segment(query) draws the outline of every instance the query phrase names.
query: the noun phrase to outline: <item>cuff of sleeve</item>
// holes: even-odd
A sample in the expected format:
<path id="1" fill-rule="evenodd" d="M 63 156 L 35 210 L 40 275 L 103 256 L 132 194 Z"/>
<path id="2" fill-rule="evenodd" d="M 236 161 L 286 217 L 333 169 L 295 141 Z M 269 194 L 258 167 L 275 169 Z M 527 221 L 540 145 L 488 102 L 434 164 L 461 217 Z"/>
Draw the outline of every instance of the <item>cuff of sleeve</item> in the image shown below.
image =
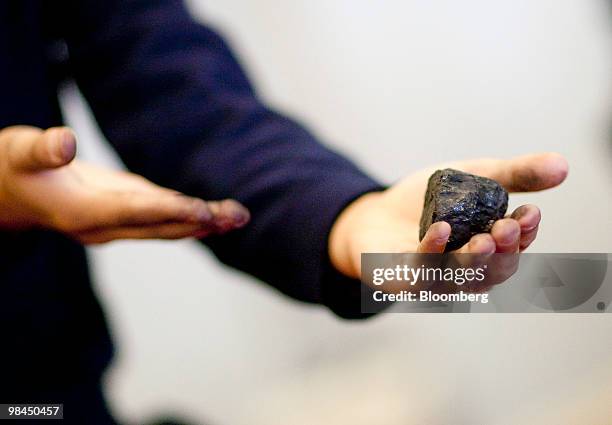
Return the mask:
<path id="1" fill-rule="evenodd" d="M 373 316 L 383 311 L 391 305 L 391 303 L 377 303 L 375 307 L 378 311 L 372 312 L 372 306 L 367 307 L 370 311 L 366 313 L 362 312 L 361 301 L 362 297 L 371 297 L 373 290 L 362 283 L 360 280 L 347 277 L 338 272 L 328 260 L 323 266 L 321 290 L 322 290 L 322 303 L 332 310 L 336 315 L 345 319 L 365 319 Z"/>
<path id="2" fill-rule="evenodd" d="M 334 204 L 334 208 L 328 208 L 326 213 L 322 217 L 321 228 L 325 229 L 319 250 L 321 254 L 320 265 L 320 302 L 340 317 L 347 319 L 363 319 L 374 315 L 376 313 L 362 313 L 361 304 L 362 293 L 367 293 L 370 289 L 363 284 L 359 279 L 350 278 L 337 271 L 331 263 L 328 253 L 328 241 L 332 226 L 339 215 L 348 205 L 361 196 L 367 193 L 385 190 L 387 188 L 364 177 L 358 181 L 352 180 L 352 187 L 342 189 L 343 196 L 338 198 L 335 190 L 336 199 L 328 201 L 328 205 Z M 386 307 L 382 306 L 381 311 Z"/>

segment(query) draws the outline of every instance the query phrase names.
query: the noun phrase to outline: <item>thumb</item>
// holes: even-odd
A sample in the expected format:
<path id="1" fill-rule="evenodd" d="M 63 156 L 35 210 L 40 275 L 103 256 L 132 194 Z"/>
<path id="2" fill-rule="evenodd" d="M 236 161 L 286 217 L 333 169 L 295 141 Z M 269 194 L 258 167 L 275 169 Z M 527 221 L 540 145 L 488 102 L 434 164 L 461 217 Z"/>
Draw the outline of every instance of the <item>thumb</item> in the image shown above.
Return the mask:
<path id="1" fill-rule="evenodd" d="M 496 180 L 510 192 L 527 192 L 543 190 L 557 186 L 564 181 L 567 176 L 569 167 L 566 159 L 561 154 L 549 152 L 549 153 L 532 154 L 505 160 L 477 160 L 466 162 L 459 166 L 466 171 Z"/>
<path id="2" fill-rule="evenodd" d="M 34 128 L 24 127 L 14 129 L 16 135 L 8 140 L 8 156 L 11 166 L 22 171 L 36 171 L 61 167 L 66 165 L 72 161 L 76 154 L 76 138 L 74 133 L 68 127 L 57 127 L 42 131 Z"/>
<path id="3" fill-rule="evenodd" d="M 432 224 L 424 235 L 417 248 L 417 253 L 443 253 L 451 233 L 451 227 L 447 222 L 441 221 Z"/>

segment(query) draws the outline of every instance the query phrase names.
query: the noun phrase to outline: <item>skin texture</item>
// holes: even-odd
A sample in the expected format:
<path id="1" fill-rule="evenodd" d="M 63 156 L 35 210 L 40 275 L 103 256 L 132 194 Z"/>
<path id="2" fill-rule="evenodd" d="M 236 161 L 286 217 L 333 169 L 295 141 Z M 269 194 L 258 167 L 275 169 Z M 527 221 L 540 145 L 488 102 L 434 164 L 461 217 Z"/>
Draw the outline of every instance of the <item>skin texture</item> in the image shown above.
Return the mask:
<path id="1" fill-rule="evenodd" d="M 449 223 L 438 222 L 431 225 L 419 244 L 419 224 L 428 178 L 437 169 L 452 168 L 496 180 L 510 192 L 531 192 L 555 187 L 564 181 L 568 172 L 568 163 L 561 155 L 554 153 L 543 153 L 523 156 L 510 159 L 481 159 L 437 165 L 408 176 L 384 192 L 366 194 L 349 205 L 340 215 L 331 230 L 329 241 L 329 254 L 333 265 L 344 274 L 353 277 L 359 277 L 361 268 L 360 261 L 362 252 L 400 252 L 443 253 L 451 230 Z M 534 205 L 523 205 L 506 217 L 495 222 L 490 233 L 478 234 L 455 252 L 485 254 L 496 252 L 513 253 L 526 249 L 536 238 L 541 217 L 540 210 Z"/>
<path id="2" fill-rule="evenodd" d="M 59 231 L 85 244 L 103 243 L 119 239 L 176 239 L 222 233 L 244 226 L 249 220 L 249 211 L 237 202 L 232 200 L 209 202 L 183 195 L 178 192 L 158 186 L 140 176 L 131 173 L 100 168 L 75 159 L 76 149 L 76 137 L 68 127 L 54 128 L 44 131 L 33 127 L 17 126 L 0 130 L 0 229 L 17 231 L 33 228 L 44 228 Z"/>

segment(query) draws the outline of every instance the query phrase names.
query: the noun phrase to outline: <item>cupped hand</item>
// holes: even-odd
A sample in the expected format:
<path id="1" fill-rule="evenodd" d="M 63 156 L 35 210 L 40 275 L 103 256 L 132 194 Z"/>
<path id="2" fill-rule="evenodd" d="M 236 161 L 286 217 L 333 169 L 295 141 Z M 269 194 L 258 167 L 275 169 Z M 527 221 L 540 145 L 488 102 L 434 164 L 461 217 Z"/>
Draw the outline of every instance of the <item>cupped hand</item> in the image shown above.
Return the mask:
<path id="1" fill-rule="evenodd" d="M 369 193 L 357 199 L 344 210 L 333 225 L 328 244 L 331 262 L 338 270 L 348 276 L 359 278 L 361 253 L 370 252 L 400 252 L 443 253 L 452 228 L 445 222 L 438 222 L 431 225 L 423 239 L 419 241 L 419 222 L 423 207 L 423 202 L 429 176 L 437 169 L 452 168 L 496 180 L 510 192 L 531 192 L 555 187 L 564 181 L 568 172 L 568 163 L 561 155 L 554 153 L 544 153 L 517 157 L 512 159 L 482 159 L 443 164 L 414 173 L 383 192 Z M 490 233 L 478 234 L 456 252 L 483 254 L 498 252 L 503 253 L 519 252 L 527 248 L 536 238 L 541 218 L 540 210 L 534 205 L 522 205 L 508 216 L 495 222 Z"/>
<path id="2" fill-rule="evenodd" d="M 222 233 L 244 226 L 249 220 L 249 211 L 237 202 L 230 200 L 212 202 L 186 196 L 178 192 L 161 187 L 136 174 L 102 168 L 74 159 L 76 152 L 76 137 L 70 129 L 63 127 L 54 128 L 44 131 L 33 127 L 15 126 L 0 131 L 0 230 L 22 230 L 32 228 L 45 228 L 61 232 L 85 244 L 102 243 L 119 239 L 176 239 Z"/>

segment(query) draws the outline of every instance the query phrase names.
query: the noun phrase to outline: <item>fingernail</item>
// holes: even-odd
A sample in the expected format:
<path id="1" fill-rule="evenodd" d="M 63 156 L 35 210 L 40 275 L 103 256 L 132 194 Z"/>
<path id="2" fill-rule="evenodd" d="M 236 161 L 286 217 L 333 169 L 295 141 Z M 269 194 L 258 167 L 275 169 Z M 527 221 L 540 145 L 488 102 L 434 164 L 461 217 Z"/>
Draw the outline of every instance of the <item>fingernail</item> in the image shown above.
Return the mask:
<path id="1" fill-rule="evenodd" d="M 76 154 L 76 148 L 75 137 L 73 133 L 68 130 L 64 130 L 61 135 L 60 142 L 60 146 L 61 156 L 64 161 L 72 160 Z"/>
<path id="2" fill-rule="evenodd" d="M 523 217 L 525 216 L 526 212 L 524 208 L 520 207 L 511 215 L 511 219 L 512 218 L 518 221 L 519 220 Z"/>
<path id="3" fill-rule="evenodd" d="M 233 220 L 233 224 L 238 227 L 240 227 L 246 224 L 250 219 L 250 215 L 249 211 L 243 208 L 240 208 L 233 211 L 232 216 Z"/>

